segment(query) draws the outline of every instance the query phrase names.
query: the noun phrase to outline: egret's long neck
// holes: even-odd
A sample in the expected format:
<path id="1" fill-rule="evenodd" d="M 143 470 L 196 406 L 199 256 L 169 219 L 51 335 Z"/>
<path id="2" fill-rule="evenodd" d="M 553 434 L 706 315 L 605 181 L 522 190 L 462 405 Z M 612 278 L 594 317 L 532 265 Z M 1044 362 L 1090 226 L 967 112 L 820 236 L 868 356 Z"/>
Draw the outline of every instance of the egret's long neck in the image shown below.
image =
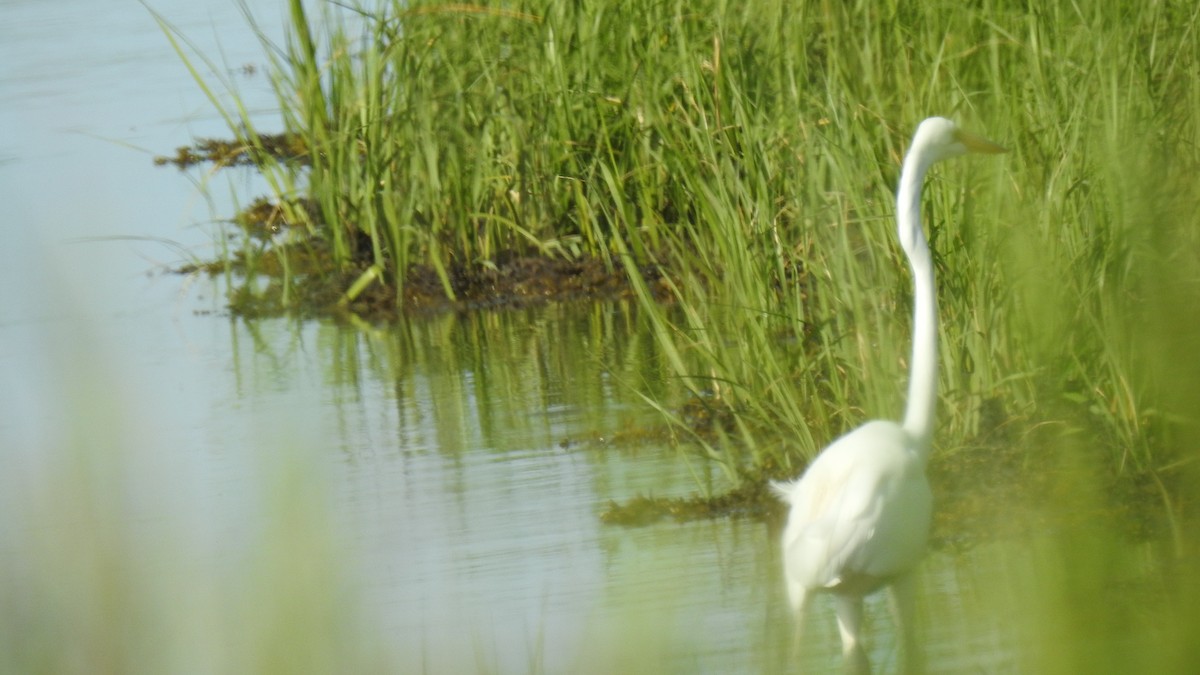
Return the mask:
<path id="1" fill-rule="evenodd" d="M 920 153 L 911 151 L 905 160 L 897 193 L 898 234 L 911 266 L 914 280 L 913 348 L 910 369 L 908 399 L 902 426 L 916 441 L 918 452 L 927 455 L 933 435 L 937 390 L 937 315 L 933 265 L 930 250 L 922 229 L 920 214 L 920 202 L 922 183 L 931 162 Z"/>

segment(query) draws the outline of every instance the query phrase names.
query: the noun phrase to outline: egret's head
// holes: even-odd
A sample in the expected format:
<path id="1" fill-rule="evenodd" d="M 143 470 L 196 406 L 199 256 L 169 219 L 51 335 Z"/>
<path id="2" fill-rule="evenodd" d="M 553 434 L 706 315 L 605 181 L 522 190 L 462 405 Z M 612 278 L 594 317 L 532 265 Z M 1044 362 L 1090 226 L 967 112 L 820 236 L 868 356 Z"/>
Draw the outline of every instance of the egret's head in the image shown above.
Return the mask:
<path id="1" fill-rule="evenodd" d="M 930 117 L 921 122 L 914 136 L 911 152 L 920 152 L 928 157 L 930 163 L 972 152 L 989 154 L 1004 153 L 1006 149 L 988 140 L 962 130 L 951 120 L 940 117 Z"/>

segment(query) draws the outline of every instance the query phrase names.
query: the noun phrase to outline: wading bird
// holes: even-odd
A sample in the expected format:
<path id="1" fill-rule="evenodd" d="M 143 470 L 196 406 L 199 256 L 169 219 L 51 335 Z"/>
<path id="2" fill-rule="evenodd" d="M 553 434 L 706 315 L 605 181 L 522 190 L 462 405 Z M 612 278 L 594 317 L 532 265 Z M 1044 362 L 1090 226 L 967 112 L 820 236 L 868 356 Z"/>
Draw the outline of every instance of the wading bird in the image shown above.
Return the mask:
<path id="1" fill-rule="evenodd" d="M 899 240 L 911 266 L 914 282 L 913 344 L 907 405 L 902 422 L 872 420 L 835 440 L 819 454 L 799 479 L 772 486 L 791 507 L 782 542 L 787 591 L 797 624 L 797 640 L 802 629 L 804 608 L 815 592 L 830 593 L 835 607 L 847 671 L 869 673 L 869 664 L 860 636 L 864 597 L 888 585 L 908 668 L 915 668 L 919 661 L 911 625 L 913 597 L 912 571 L 924 553 L 930 527 L 932 499 L 925 469 L 931 446 L 937 390 L 937 314 L 933 262 L 920 220 L 920 200 L 924 176 L 934 162 L 970 152 L 999 153 L 1005 150 L 994 143 L 962 131 L 949 119 L 935 117 L 924 120 L 918 127 L 903 164 L 897 194 L 897 215 Z"/>

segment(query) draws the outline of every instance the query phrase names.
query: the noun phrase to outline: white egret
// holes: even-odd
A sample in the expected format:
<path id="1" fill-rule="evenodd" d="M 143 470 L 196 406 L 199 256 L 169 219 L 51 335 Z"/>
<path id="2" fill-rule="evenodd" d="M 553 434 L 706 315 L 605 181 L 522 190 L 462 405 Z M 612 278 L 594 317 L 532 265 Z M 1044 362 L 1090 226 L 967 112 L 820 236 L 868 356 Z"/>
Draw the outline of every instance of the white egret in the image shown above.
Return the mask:
<path id="1" fill-rule="evenodd" d="M 932 499 L 925 469 L 931 446 L 937 390 L 937 317 L 933 262 L 920 220 L 920 203 L 923 178 L 933 162 L 971 152 L 998 153 L 1005 150 L 994 143 L 962 131 L 949 119 L 935 117 L 924 120 L 918 127 L 903 164 L 897 194 L 897 215 L 899 240 L 912 269 L 914 284 L 913 345 L 907 405 L 902 422 L 872 420 L 835 440 L 819 454 L 799 479 L 772 486 L 791 507 L 782 541 L 786 584 L 799 635 L 805 606 L 814 593 L 827 592 L 833 597 L 847 670 L 870 672 L 860 633 L 863 597 L 888 585 L 893 609 L 909 666 L 916 666 L 917 657 L 911 625 L 913 594 L 911 572 L 924 553 L 930 528 Z"/>

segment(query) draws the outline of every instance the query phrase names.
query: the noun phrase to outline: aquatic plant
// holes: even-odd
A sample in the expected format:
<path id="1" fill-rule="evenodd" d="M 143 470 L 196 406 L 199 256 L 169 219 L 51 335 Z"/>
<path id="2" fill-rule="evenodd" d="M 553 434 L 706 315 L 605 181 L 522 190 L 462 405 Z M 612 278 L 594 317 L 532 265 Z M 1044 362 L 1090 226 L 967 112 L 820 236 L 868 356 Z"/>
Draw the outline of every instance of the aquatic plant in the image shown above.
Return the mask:
<path id="1" fill-rule="evenodd" d="M 218 94 L 223 79 L 164 21 L 167 33 L 226 118 L 237 142 L 270 181 L 271 246 L 248 233 L 231 255 L 242 269 L 233 297 L 241 312 L 279 311 L 307 302 L 352 311 L 403 304 L 411 269 L 426 269 L 444 296 L 459 297 L 475 276 L 527 255 L 590 261 L 627 276 L 675 376 L 727 422 L 696 441 L 730 475 L 793 475 L 822 444 L 864 419 L 897 411 L 907 359 L 908 278 L 889 240 L 894 182 L 908 130 L 932 112 L 952 116 L 1012 146 L 1013 154 L 998 166 L 972 167 L 954 189 L 933 185 L 930 231 L 943 306 L 942 455 L 999 441 L 1057 458 L 1060 435 L 1088 434 L 1095 463 L 1145 478 L 1165 470 L 1164 493 L 1171 500 L 1171 473 L 1193 456 L 1173 439 L 1194 416 L 1171 402 L 1171 372 L 1144 366 L 1159 343 L 1144 327 L 1186 318 L 1197 269 L 1191 214 L 1200 206 L 1200 191 L 1189 177 L 1200 162 L 1197 12 L 1180 4 L 1028 7 L 999 1 L 975 8 L 758 2 L 401 2 L 313 7 L 293 0 L 286 43 L 263 42 L 280 107 L 282 135 L 260 133 L 243 107 Z M 656 401 L 683 433 L 691 433 L 676 401 Z M 258 271 L 273 272 L 265 293 Z"/>

